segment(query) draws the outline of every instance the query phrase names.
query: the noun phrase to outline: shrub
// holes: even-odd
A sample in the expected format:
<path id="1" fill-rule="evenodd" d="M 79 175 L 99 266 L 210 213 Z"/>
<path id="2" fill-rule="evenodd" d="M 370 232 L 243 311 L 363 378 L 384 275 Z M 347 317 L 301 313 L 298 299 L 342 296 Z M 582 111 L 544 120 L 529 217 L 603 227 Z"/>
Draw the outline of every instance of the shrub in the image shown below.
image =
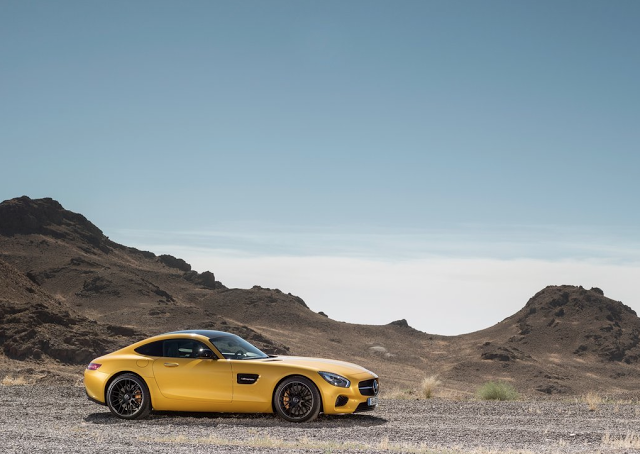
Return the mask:
<path id="1" fill-rule="evenodd" d="M 598 394 L 595 392 L 591 391 L 585 395 L 582 399 L 588 406 L 589 411 L 596 411 L 599 405 L 603 403 L 603 398 Z"/>
<path id="2" fill-rule="evenodd" d="M 438 379 L 437 375 L 431 375 L 433 376 L 426 377 L 422 380 L 420 389 L 422 397 L 429 399 L 433 397 L 434 391 L 442 382 Z"/>
<path id="3" fill-rule="evenodd" d="M 513 386 L 507 383 L 490 381 L 484 384 L 478 389 L 477 394 L 478 398 L 482 400 L 492 400 L 507 401 L 516 400 L 520 397 Z"/>

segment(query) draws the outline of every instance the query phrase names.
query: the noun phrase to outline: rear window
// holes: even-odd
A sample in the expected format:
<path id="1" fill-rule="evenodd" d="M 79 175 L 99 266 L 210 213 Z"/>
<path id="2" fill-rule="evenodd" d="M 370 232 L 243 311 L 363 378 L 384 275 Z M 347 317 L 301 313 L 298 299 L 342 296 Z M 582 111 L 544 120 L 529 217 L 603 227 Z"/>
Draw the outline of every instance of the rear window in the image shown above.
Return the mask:
<path id="1" fill-rule="evenodd" d="M 142 355 L 149 356 L 156 356 L 160 357 L 163 356 L 163 341 L 156 341 L 141 346 L 135 349 L 136 352 Z"/>

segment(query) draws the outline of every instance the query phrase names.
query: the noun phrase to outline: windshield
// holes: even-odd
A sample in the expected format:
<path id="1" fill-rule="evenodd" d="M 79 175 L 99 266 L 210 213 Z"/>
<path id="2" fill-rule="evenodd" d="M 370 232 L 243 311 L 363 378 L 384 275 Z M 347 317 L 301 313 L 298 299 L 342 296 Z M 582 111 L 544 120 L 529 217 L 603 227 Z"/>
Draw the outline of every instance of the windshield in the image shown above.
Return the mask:
<path id="1" fill-rule="evenodd" d="M 229 334 L 210 338 L 211 343 L 215 346 L 226 359 L 237 359 L 242 360 L 268 358 L 268 355 L 264 353 L 251 344 L 236 335 Z"/>

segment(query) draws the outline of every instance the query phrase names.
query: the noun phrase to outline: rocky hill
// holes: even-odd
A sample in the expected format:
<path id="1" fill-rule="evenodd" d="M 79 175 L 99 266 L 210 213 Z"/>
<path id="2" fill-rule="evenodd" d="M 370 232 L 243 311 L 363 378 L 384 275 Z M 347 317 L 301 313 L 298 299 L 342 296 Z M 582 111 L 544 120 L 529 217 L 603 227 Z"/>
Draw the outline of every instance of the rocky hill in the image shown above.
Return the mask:
<path id="1" fill-rule="evenodd" d="M 569 286 L 547 287 L 530 299 L 520 311 L 487 329 L 465 335 L 449 337 L 426 334 L 416 330 L 398 313 L 399 320 L 383 326 L 360 325 L 334 321 L 322 313 L 312 312 L 301 298 L 279 290 L 256 286 L 250 289 L 227 289 L 209 270 L 199 274 L 180 258 L 139 250 L 112 242 L 84 216 L 67 211 L 55 200 L 21 197 L 0 203 L 0 350 L 8 362 L 0 362 L 0 370 L 26 364 L 42 368 L 85 363 L 93 357 L 152 334 L 186 328 L 212 328 L 238 333 L 268 352 L 331 357 L 356 362 L 379 373 L 387 387 L 415 388 L 424 376 L 438 374 L 447 392 L 463 396 L 485 381 L 498 379 L 511 381 L 522 393 L 540 396 L 577 394 L 596 389 L 613 395 L 638 392 L 640 320 L 628 306 L 605 297 L 601 290 Z"/>
<path id="2" fill-rule="evenodd" d="M 621 362 L 628 364 L 637 364 L 640 357 L 640 320 L 634 310 L 618 301 L 612 300 L 604 296 L 604 292 L 598 288 L 585 289 L 581 287 L 566 286 L 546 287 L 530 299 L 523 309 L 505 322 L 517 325 L 517 333 L 511 343 L 522 344 L 523 350 L 539 350 L 544 348 L 548 352 L 563 355 L 573 355 L 578 358 L 588 358 L 612 363 Z"/>
<path id="3" fill-rule="evenodd" d="M 491 375 L 507 380 L 516 380 L 520 386 L 546 394 L 575 394 L 587 389 L 600 390 L 613 394 L 640 389 L 640 385 L 633 378 L 640 368 L 639 353 L 640 320 L 632 309 L 620 302 L 606 297 L 601 289 L 595 288 L 588 290 L 581 287 L 564 285 L 547 287 L 532 297 L 521 310 L 490 328 L 459 337 L 467 347 L 463 352 L 453 355 L 456 360 L 455 373 L 484 378 Z"/>
<path id="4" fill-rule="evenodd" d="M 0 260 L 0 286 L 2 293 L 0 300 L 0 344 L 5 355 L 10 358 L 21 360 L 29 359 L 46 361 L 55 360 L 70 364 L 85 364 L 93 358 L 108 349 L 128 345 L 130 337 L 138 337 L 142 334 L 134 329 L 111 325 L 101 325 L 78 314 L 37 286 L 22 273 Z"/>

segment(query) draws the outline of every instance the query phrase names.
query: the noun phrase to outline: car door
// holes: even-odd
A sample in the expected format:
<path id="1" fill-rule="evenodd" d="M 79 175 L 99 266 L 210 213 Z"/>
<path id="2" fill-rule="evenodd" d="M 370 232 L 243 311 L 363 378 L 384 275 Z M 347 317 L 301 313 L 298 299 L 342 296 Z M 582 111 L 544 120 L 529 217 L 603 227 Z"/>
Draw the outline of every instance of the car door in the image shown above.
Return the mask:
<path id="1" fill-rule="evenodd" d="M 163 396 L 170 399 L 192 400 L 218 402 L 232 402 L 232 373 L 230 361 L 215 359 L 200 359 L 195 357 L 200 348 L 211 348 L 196 340 L 190 339 L 168 339 L 163 341 L 163 357 L 156 359 L 153 364 L 153 370 L 156 381 Z"/>

